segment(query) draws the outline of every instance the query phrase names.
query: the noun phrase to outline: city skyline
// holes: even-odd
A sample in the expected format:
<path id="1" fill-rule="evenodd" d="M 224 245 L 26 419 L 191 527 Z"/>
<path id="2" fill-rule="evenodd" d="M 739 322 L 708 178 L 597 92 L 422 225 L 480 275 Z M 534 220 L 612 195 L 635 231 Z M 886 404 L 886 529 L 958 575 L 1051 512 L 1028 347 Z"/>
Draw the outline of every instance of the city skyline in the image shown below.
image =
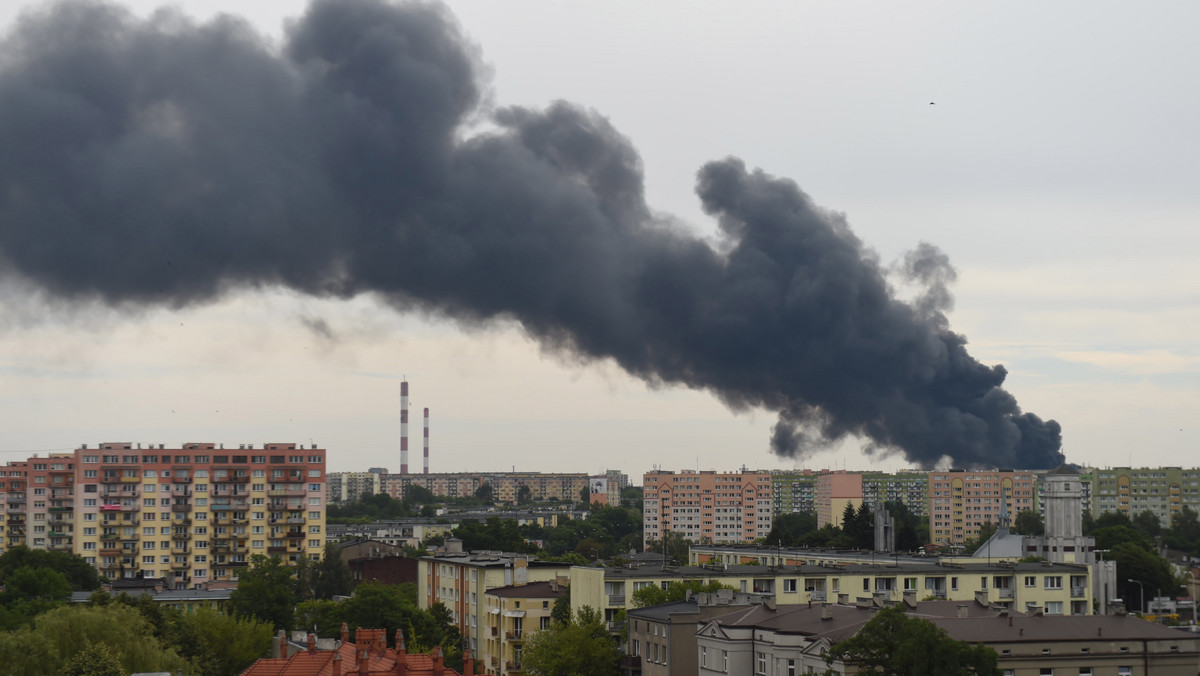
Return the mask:
<path id="1" fill-rule="evenodd" d="M 471 1 L 449 4 L 491 68 L 494 104 L 542 106 L 559 96 L 596 110 L 631 140 L 642 156 L 649 205 L 679 217 L 698 235 L 715 239 L 714 224 L 700 210 L 691 184 L 702 163 L 733 154 L 775 176 L 794 178 L 818 205 L 845 213 L 851 229 L 889 265 L 924 240 L 943 249 L 958 272 L 950 328 L 966 336 L 975 359 L 1008 368 L 1006 386 L 1024 410 L 1061 422 L 1067 461 L 1094 467 L 1172 465 L 1198 438 L 1186 423 L 1198 402 L 1196 281 L 1188 263 L 1200 241 L 1187 225 L 1198 214 L 1187 192 L 1197 172 L 1195 94 L 1183 85 L 1197 67 L 1184 27 L 1197 10 L 1182 4 L 1135 10 L 1081 5 L 954 8 L 930 4 L 898 17 L 851 9 L 783 8 L 751 3 L 732 22 L 721 11 L 584 3 L 569 9 L 536 3 L 501 8 Z M 329 471 L 399 468 L 400 379 L 412 387 L 410 412 L 431 408 L 431 472 L 502 469 L 572 471 L 675 469 L 904 467 L 903 458 L 871 459 L 858 452 L 859 440 L 795 461 L 768 451 L 774 414 L 761 409 L 732 413 L 707 392 L 675 387 L 649 388 L 611 363 L 545 352 L 511 322 L 464 325 L 429 312 L 395 308 L 370 294 L 344 301 L 267 288 L 180 310 L 69 305 L 11 279 L 5 281 L 0 328 L 3 417 L 0 459 L 106 442 L 316 443 L 329 450 Z M 255 28 L 277 35 L 280 20 L 301 14 L 303 2 L 267 2 L 253 8 Z M 241 11 L 234 3 L 182 2 L 187 12 Z M 8 31 L 22 2 L 3 11 L 0 20 Z M 410 425 L 410 452 L 418 447 L 419 426 Z"/>

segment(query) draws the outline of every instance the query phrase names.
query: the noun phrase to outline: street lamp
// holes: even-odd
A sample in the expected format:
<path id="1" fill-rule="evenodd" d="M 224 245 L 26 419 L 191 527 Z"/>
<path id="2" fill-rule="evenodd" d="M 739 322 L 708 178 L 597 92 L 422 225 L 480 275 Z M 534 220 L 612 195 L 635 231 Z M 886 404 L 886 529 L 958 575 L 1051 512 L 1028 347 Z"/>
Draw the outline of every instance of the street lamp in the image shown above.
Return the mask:
<path id="1" fill-rule="evenodd" d="M 1146 611 L 1144 597 L 1144 587 L 1143 583 L 1137 580 L 1133 579 L 1127 579 L 1127 582 L 1131 583 L 1135 583 L 1139 585 L 1140 593 L 1140 604 L 1141 614 L 1145 615 Z"/>

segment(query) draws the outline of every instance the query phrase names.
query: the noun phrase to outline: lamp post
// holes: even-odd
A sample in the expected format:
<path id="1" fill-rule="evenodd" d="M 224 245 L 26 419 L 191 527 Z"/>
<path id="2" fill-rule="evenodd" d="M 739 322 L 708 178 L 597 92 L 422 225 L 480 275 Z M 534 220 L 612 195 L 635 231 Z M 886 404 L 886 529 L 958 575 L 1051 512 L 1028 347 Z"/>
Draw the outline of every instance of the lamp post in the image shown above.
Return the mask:
<path id="1" fill-rule="evenodd" d="M 1191 601 L 1192 616 L 1191 621 L 1192 626 L 1196 624 L 1196 600 L 1194 592 L 1194 589 L 1196 582 L 1194 573 L 1190 569 L 1185 572 L 1188 577 L 1187 590 L 1188 599 Z"/>
<path id="2" fill-rule="evenodd" d="M 1145 615 L 1146 611 L 1144 597 L 1144 587 L 1143 583 L 1137 580 L 1133 579 L 1127 579 L 1127 582 L 1139 584 L 1140 594 L 1140 606 L 1141 614 Z"/>

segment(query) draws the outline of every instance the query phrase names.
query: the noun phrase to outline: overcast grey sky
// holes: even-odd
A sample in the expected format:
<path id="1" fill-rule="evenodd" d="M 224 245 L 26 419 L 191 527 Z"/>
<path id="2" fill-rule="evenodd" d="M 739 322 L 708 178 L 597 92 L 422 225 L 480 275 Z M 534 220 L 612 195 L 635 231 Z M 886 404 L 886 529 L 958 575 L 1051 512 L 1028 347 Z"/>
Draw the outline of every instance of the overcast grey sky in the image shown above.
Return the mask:
<path id="1" fill-rule="evenodd" d="M 958 271 L 951 327 L 966 336 L 974 358 L 1008 368 L 1006 387 L 1025 410 L 1061 422 L 1067 460 L 1090 465 L 1196 465 L 1200 426 L 1200 290 L 1197 186 L 1200 182 L 1200 49 L 1191 33 L 1200 15 L 1195 3 L 1033 2 L 951 3 L 708 3 L 456 1 L 450 7 L 492 71 L 491 103 L 539 107 L 561 98 L 595 109 L 631 140 L 643 158 L 648 204 L 685 221 L 699 236 L 717 236 L 695 193 L 696 172 L 703 163 L 733 155 L 773 175 L 792 178 L 818 204 L 844 214 L 856 234 L 887 264 L 925 240 L 942 248 Z M 199 309 L 121 311 L 69 306 L 8 283 L 0 312 L 0 458 L 115 439 L 150 443 L 310 441 L 330 449 L 331 471 L 399 466 L 399 379 L 411 382 L 413 459 L 419 457 L 421 407 L 432 408 L 432 470 L 646 471 L 653 466 L 728 470 L 740 467 L 903 467 L 902 458 L 864 456 L 855 442 L 798 461 L 769 454 L 770 411 L 732 413 L 706 392 L 650 388 L 609 363 L 584 363 L 544 353 L 514 325 L 470 328 L 388 309 L 368 296 L 348 301 L 318 300 L 278 288 L 239 294 Z M 193 0 L 174 4 L 201 20 L 231 11 L 277 41 L 284 21 L 303 12 L 304 2 Z M 0 22 L 10 31 L 17 13 L 38 3 L 19 1 L 0 6 Z M 124 3 L 143 15 L 159 3 Z"/>

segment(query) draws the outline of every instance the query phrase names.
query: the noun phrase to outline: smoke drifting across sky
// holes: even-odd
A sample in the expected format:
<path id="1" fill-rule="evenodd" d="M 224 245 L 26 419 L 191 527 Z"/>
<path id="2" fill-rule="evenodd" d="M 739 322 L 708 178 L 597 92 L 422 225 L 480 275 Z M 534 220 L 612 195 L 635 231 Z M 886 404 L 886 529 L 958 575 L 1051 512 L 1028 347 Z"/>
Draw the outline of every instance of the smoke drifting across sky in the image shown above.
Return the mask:
<path id="1" fill-rule="evenodd" d="M 377 293 L 400 311 L 419 309 L 473 324 L 511 318 L 552 351 L 589 359 L 610 359 L 649 384 L 709 390 L 735 411 L 759 406 L 779 413 L 770 446 L 781 455 L 800 456 L 849 435 L 864 437 L 879 451 L 900 450 L 911 463 L 928 467 L 948 456 L 954 466 L 1052 467 L 1061 461 L 1059 424 L 1024 412 L 1002 387 L 1006 371 L 975 361 L 945 320 L 953 271 L 943 253 L 923 243 L 896 270 L 925 291 L 912 303 L 896 298 L 883 267 L 838 214 L 817 207 L 793 182 L 749 169 L 736 157 L 710 162 L 697 173 L 697 196 L 720 225 L 721 241 L 710 244 L 652 211 L 645 201 L 640 159 L 632 144 L 596 113 L 562 102 L 543 110 L 486 108 L 485 68 L 446 10 L 425 4 L 390 5 L 376 0 L 319 0 L 289 29 L 283 49 L 275 51 L 245 23 L 227 17 L 200 25 L 169 10 L 142 21 L 118 6 L 69 1 L 23 18 L 3 43 L 0 70 L 0 270 L 66 300 L 135 309 L 147 305 L 178 307 L 214 300 L 230 290 L 281 285 L 322 297 Z M 489 121 L 488 131 L 464 136 L 464 124 Z"/>

